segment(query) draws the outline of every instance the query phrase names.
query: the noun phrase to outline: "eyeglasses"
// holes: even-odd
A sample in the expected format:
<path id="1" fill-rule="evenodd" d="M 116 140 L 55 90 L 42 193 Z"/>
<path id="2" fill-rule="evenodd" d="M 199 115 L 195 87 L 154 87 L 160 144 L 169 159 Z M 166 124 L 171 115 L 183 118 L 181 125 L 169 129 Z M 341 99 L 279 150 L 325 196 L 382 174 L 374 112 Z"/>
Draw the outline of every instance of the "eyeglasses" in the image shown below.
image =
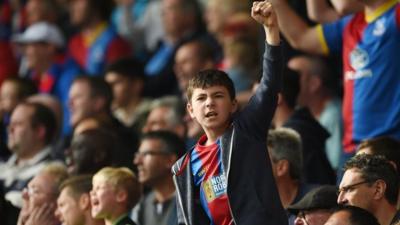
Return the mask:
<path id="1" fill-rule="evenodd" d="M 139 158 L 144 157 L 150 155 L 167 155 L 171 154 L 171 153 L 163 151 L 156 151 L 151 150 L 147 151 L 137 152 L 135 154 L 135 158 Z"/>
<path id="2" fill-rule="evenodd" d="M 355 189 L 357 186 L 368 183 L 370 183 L 373 181 L 370 181 L 366 180 L 368 181 L 363 181 L 353 184 L 345 186 L 344 186 L 337 191 L 338 196 L 341 192 L 347 192 Z"/>

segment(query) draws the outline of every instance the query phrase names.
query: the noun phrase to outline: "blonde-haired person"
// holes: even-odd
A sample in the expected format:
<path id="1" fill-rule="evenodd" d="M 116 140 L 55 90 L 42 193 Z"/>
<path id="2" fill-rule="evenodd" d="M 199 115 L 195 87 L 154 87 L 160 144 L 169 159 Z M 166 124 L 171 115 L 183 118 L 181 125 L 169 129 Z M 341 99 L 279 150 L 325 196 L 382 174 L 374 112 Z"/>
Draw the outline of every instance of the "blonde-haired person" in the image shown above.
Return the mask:
<path id="1" fill-rule="evenodd" d="M 104 219 L 106 225 L 136 225 L 129 217 L 128 214 L 133 207 L 137 204 L 141 195 L 141 187 L 134 173 L 130 169 L 123 167 L 116 168 L 106 167 L 99 171 L 93 176 L 92 183 L 93 187 L 90 193 L 92 209 L 91 210 L 92 217 L 99 219 Z"/>
<path id="2" fill-rule="evenodd" d="M 60 223 L 54 215 L 56 208 L 56 202 L 59 191 L 58 187 L 68 176 L 66 167 L 61 162 L 54 162 L 46 165 L 28 184 L 26 188 L 24 188 L 22 193 L 23 203 L 17 223 L 17 225 L 33 225 L 37 224 L 56 225 Z"/>

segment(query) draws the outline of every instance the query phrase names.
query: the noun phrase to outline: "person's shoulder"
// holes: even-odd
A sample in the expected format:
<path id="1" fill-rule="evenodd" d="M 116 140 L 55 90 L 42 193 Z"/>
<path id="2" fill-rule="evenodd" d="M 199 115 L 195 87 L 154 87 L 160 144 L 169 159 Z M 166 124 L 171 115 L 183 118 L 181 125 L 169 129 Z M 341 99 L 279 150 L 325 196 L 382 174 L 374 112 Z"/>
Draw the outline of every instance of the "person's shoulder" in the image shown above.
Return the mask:
<path id="1" fill-rule="evenodd" d="M 117 225 L 136 225 L 136 224 L 129 216 L 125 216 L 127 217 L 124 217 L 121 221 L 116 224 Z"/>
<path id="2" fill-rule="evenodd" d="M 189 151 L 183 155 L 180 159 L 178 159 L 172 167 L 171 170 L 173 174 L 173 175 L 178 176 L 182 173 L 188 164 L 190 160 L 190 155 L 191 151 Z"/>

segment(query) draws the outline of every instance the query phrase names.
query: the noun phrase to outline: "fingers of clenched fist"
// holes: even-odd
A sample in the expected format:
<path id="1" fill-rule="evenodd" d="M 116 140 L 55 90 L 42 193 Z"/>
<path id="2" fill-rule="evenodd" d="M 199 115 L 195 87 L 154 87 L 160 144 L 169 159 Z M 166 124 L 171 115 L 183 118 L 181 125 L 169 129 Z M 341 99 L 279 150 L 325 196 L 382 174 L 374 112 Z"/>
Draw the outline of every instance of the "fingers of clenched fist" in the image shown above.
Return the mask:
<path id="1" fill-rule="evenodd" d="M 269 1 L 261 1 L 263 2 L 257 1 L 259 2 L 253 2 L 252 12 L 251 14 L 254 19 L 261 24 L 268 27 L 274 27 L 276 24 L 276 17 L 275 17 L 272 5 Z"/>

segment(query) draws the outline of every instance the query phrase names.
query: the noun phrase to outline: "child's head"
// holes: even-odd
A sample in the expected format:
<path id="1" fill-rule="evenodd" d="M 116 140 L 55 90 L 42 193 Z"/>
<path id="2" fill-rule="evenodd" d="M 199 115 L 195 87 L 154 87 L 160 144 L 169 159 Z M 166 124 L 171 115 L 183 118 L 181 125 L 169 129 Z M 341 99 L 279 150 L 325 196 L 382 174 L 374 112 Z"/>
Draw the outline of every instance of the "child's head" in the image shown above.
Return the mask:
<path id="1" fill-rule="evenodd" d="M 215 86 L 222 86 L 226 88 L 228 92 L 231 99 L 232 100 L 234 100 L 236 96 L 233 82 L 225 72 L 219 70 L 213 69 L 209 69 L 201 71 L 192 78 L 189 82 L 189 84 L 187 90 L 187 96 L 188 102 L 191 102 L 194 89 L 199 88 L 204 89 Z"/>
<path id="2" fill-rule="evenodd" d="M 95 218 L 105 218 L 105 219 L 121 215 L 129 211 L 139 200 L 141 193 L 141 187 L 136 177 L 132 171 L 127 168 L 122 167 L 118 168 L 106 167 L 99 171 L 93 176 L 92 183 L 93 185 L 91 193 L 92 215 Z"/>
<path id="3" fill-rule="evenodd" d="M 235 91 L 233 83 L 226 73 L 218 70 L 205 70 L 200 72 L 190 80 L 187 92 L 188 102 L 187 109 L 191 117 L 196 119 L 199 124 L 203 127 L 204 131 L 211 130 L 220 132 L 224 130 L 231 121 L 231 114 L 235 112 L 237 108 L 237 103 L 235 97 Z"/>

